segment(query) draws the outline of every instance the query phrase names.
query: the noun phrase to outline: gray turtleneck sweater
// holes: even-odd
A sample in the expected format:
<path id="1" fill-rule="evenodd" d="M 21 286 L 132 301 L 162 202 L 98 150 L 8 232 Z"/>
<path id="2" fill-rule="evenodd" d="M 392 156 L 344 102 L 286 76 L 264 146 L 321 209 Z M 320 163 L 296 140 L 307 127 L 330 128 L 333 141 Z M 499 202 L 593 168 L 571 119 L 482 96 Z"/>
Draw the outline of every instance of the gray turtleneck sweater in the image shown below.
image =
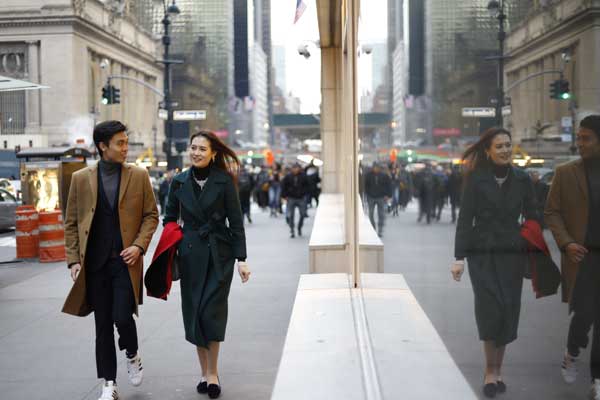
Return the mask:
<path id="1" fill-rule="evenodd" d="M 99 160 L 99 171 L 103 186 L 104 186 L 104 192 L 110 204 L 111 208 L 115 207 L 115 202 L 116 194 L 119 189 L 120 178 L 121 172 L 122 164 L 103 160 Z"/>

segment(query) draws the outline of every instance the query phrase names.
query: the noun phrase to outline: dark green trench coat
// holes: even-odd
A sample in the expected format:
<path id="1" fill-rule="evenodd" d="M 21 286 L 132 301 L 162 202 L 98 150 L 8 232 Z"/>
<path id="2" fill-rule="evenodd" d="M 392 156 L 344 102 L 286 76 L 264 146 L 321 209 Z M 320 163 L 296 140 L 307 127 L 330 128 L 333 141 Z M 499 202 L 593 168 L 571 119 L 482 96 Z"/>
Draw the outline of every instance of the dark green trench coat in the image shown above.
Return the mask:
<path id="1" fill-rule="evenodd" d="M 217 168 L 212 168 L 202 191 L 193 179 L 190 168 L 174 177 L 169 190 L 164 223 L 177 222 L 181 209 L 181 219 L 183 223 L 183 237 L 178 247 L 182 310 L 186 339 L 197 346 L 206 347 L 210 341 L 224 341 L 228 310 L 228 297 L 236 258 L 246 258 L 245 232 L 237 190 L 232 178 L 225 172 Z"/>
<path id="2" fill-rule="evenodd" d="M 522 218 L 539 220 L 538 210 L 533 185 L 527 173 L 519 169 L 511 167 L 507 181 L 500 187 L 496 181 L 492 170 L 488 168 L 474 171 L 466 180 L 456 229 L 455 254 L 457 258 L 467 258 L 469 274 L 474 294 L 475 306 L 475 315 L 480 339 L 486 341 L 494 341 L 498 347 L 516 340 L 521 303 L 521 296 L 524 273 L 528 262 L 526 252 L 527 241 L 520 236 L 520 223 Z"/>

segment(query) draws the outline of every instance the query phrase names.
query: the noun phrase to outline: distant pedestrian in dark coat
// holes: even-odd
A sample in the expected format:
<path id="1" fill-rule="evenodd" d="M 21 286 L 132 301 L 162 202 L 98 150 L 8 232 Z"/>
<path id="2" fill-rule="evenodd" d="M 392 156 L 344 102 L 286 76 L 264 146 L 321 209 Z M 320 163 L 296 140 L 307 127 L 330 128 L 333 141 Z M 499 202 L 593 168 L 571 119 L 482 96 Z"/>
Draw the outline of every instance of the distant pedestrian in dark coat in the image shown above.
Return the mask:
<path id="1" fill-rule="evenodd" d="M 427 224 L 431 224 L 431 219 L 435 217 L 435 209 L 436 189 L 437 185 L 435 176 L 430 165 L 428 163 L 423 170 L 417 174 L 415 189 L 419 202 L 419 209 L 418 222 L 420 222 L 425 215 Z"/>
<path id="2" fill-rule="evenodd" d="M 220 342 L 224 341 L 227 321 L 229 292 L 234 270 L 235 259 L 238 259 L 238 271 L 243 283 L 248 280 L 250 273 L 246 261 L 246 243 L 242 215 L 234 176 L 239 168 L 239 162 L 235 153 L 211 132 L 201 131 L 191 136 L 189 149 L 192 167 L 174 177 L 169 193 L 164 223 L 176 222 L 180 217 L 183 223 L 183 237 L 178 247 L 182 308 L 186 339 L 196 346 L 202 373 L 197 389 L 199 393 L 208 393 L 211 398 L 217 398 L 221 391 L 218 375 L 218 358 Z"/>
<path id="3" fill-rule="evenodd" d="M 570 301 L 570 310 L 573 314 L 571 321 L 561 370 L 564 380 L 568 383 L 573 383 L 577 375 L 577 360 L 581 348 L 586 348 L 589 341 L 588 335 L 592 325 L 594 329 L 591 350 L 590 366 L 592 379 L 591 398 L 595 400 L 600 399 L 600 115 L 592 115 L 582 119 L 576 139 L 577 146 L 581 159 L 558 166 L 550 190 L 545 211 L 545 219 L 562 253 L 562 263 L 563 301 Z"/>
<path id="4" fill-rule="evenodd" d="M 375 163 L 374 162 L 372 170 L 367 173 L 365 177 L 365 191 L 367 198 L 369 210 L 369 218 L 373 228 L 377 230 L 378 235 L 382 237 L 385 218 L 386 203 L 392 196 L 392 185 L 390 177 L 388 174 L 383 172 L 379 164 Z M 377 208 L 378 218 L 378 222 L 376 226 L 374 219 L 374 211 L 375 207 Z"/>
<path id="5" fill-rule="evenodd" d="M 246 217 L 249 223 L 252 223 L 251 214 L 251 195 L 254 188 L 254 178 L 245 168 L 241 168 L 238 177 L 238 190 L 243 217 Z"/>
<path id="6" fill-rule="evenodd" d="M 452 222 L 454 223 L 456 220 L 456 210 L 459 206 L 460 202 L 462 187 L 462 174 L 459 166 L 453 166 L 450 174 L 448 178 L 448 192 L 451 208 Z"/>
<path id="7" fill-rule="evenodd" d="M 307 209 L 306 198 L 308 191 L 308 181 L 306 176 L 302 170 L 299 164 L 295 164 L 292 168 L 292 172 L 286 175 L 283 179 L 281 185 L 281 197 L 287 201 L 286 210 L 286 216 L 288 224 L 290 228 L 290 237 L 295 238 L 295 209 L 298 208 L 300 214 L 297 228 L 298 236 L 302 236 L 303 221 L 306 216 Z"/>
<path id="8" fill-rule="evenodd" d="M 506 391 L 506 386 L 501 377 L 501 370 L 506 346 L 517 338 L 523 278 L 528 261 L 526 251 L 527 243 L 520 233 L 520 217 L 539 221 L 537 204 L 530 177 L 522 170 L 512 167 L 512 146 L 510 132 L 500 128 L 492 128 L 485 132 L 477 143 L 470 147 L 463 156 L 468 168 L 456 231 L 455 246 L 455 262 L 452 267 L 452 274 L 455 280 L 459 281 L 464 270 L 464 259 L 467 258 L 475 302 L 475 315 L 480 338 L 483 342 L 486 361 L 484 384 L 484 394 L 488 397 L 494 397 L 496 393 Z"/>

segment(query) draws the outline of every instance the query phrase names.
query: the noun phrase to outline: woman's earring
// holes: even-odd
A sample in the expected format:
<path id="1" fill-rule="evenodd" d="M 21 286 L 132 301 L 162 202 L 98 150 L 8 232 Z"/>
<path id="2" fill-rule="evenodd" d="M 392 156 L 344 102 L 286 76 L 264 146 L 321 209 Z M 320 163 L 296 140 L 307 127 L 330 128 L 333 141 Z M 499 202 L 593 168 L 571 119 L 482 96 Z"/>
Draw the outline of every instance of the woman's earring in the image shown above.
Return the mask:
<path id="1" fill-rule="evenodd" d="M 215 157 L 217 156 L 213 155 L 212 160 L 213 164 L 215 161 Z"/>

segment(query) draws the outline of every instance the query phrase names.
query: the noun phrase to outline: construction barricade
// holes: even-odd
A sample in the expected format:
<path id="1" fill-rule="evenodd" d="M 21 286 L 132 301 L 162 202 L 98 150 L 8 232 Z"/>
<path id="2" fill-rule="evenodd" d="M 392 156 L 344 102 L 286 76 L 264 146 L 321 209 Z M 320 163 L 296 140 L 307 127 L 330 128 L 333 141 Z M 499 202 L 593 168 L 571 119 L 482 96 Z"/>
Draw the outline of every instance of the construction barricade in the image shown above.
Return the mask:
<path id="1" fill-rule="evenodd" d="M 38 258 L 39 238 L 39 215 L 33 206 L 26 205 L 17 207 L 16 212 L 15 234 L 17 247 L 16 251 L 18 259 Z"/>
<path id="2" fill-rule="evenodd" d="M 44 211 L 39 213 L 39 262 L 53 262 L 66 261 L 64 235 L 64 228 L 62 214 L 60 210 L 56 210 L 52 211 Z"/>

